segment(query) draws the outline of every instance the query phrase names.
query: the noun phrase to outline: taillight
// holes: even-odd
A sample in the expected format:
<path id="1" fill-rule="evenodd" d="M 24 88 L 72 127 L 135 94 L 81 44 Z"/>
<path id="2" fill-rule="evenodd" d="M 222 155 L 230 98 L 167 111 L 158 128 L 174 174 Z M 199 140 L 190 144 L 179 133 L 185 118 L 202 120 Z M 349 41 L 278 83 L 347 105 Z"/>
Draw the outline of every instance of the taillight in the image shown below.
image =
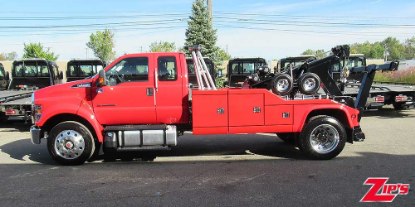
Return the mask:
<path id="1" fill-rule="evenodd" d="M 9 116 L 12 115 L 16 115 L 17 114 L 16 110 L 15 110 L 12 108 L 7 108 L 5 111 L 5 115 Z"/>
<path id="2" fill-rule="evenodd" d="M 395 102 L 406 102 L 408 99 L 408 97 L 404 95 L 397 95 L 399 96 L 395 96 Z"/>
<path id="3" fill-rule="evenodd" d="M 379 103 L 384 103 L 385 99 L 384 96 L 380 95 L 379 95 L 374 98 L 374 102 Z"/>

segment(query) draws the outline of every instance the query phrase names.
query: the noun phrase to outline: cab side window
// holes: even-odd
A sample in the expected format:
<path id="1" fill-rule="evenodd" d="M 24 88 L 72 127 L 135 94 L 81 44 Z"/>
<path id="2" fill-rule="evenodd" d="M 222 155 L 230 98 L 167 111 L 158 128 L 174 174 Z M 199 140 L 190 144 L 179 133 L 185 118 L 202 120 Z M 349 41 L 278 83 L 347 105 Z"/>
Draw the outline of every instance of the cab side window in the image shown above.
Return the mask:
<path id="1" fill-rule="evenodd" d="M 158 60 L 158 79 L 161 81 L 173 81 L 177 80 L 177 69 L 176 58 L 174 57 L 159 57 Z"/>
<path id="2" fill-rule="evenodd" d="M 133 82 L 148 81 L 148 58 L 146 57 L 134 57 L 132 58 L 127 58 L 119 62 L 106 72 L 107 82 L 108 80 L 108 85 L 116 85 L 125 82 Z"/>

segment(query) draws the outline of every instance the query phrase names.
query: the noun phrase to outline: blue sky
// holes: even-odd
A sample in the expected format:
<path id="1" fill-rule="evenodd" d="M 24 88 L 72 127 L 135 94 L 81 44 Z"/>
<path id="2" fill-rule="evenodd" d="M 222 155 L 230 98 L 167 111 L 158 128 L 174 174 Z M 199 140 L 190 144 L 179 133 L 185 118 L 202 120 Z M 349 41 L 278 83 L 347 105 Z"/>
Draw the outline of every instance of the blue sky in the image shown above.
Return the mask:
<path id="1" fill-rule="evenodd" d="M 396 37 L 402 41 L 415 35 L 415 1 L 404 1 L 368 0 L 364 1 L 344 0 L 279 1 L 271 0 L 249 0 L 245 1 L 225 0 L 213 0 L 214 22 L 218 37 L 218 45 L 227 50 L 235 57 L 263 57 L 269 59 L 273 59 L 296 55 L 309 48 L 327 50 L 338 44 L 347 44 L 366 41 L 380 41 L 389 36 Z M 187 24 L 187 18 L 190 14 L 193 0 L 120 0 L 116 1 L 100 0 L 68 0 L 64 1 L 56 0 L 22 0 L 16 1 L 0 0 L 1 9 L 0 16 L 0 52 L 8 52 L 15 51 L 21 56 L 23 43 L 40 42 L 58 54 L 62 60 L 78 58 L 92 57 L 92 52 L 85 46 L 90 33 L 107 28 L 112 29 L 115 34 L 115 49 L 118 55 L 143 51 L 147 50 L 150 43 L 156 41 L 166 41 L 175 42 L 178 47 L 182 46 L 185 38 L 184 34 Z"/>

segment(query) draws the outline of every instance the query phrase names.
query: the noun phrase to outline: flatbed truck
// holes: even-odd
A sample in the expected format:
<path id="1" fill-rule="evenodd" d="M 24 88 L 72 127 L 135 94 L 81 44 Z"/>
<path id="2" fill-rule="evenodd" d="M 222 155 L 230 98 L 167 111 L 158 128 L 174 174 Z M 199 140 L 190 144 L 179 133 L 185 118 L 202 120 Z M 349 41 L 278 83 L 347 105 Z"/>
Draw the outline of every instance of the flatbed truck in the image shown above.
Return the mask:
<path id="1" fill-rule="evenodd" d="M 42 59 L 24 59 L 14 61 L 12 67 L 12 77 L 7 90 L 0 91 L 0 116 L 3 122 L 9 120 L 21 120 L 30 121 L 31 105 L 32 107 L 30 96 L 35 90 L 49 86 L 61 83 L 62 77 L 63 76 L 62 72 L 58 72 L 58 68 L 56 63 Z"/>

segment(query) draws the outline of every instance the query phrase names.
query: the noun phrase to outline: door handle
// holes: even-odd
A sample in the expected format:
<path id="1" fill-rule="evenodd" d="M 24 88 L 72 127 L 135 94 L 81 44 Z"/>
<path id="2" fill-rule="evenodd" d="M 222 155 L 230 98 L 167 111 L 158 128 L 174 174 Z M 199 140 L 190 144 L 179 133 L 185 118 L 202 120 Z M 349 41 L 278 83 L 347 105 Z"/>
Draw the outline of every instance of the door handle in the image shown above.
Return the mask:
<path id="1" fill-rule="evenodd" d="M 153 88 L 146 88 L 146 95 L 149 96 L 153 96 L 154 95 L 154 91 Z"/>

